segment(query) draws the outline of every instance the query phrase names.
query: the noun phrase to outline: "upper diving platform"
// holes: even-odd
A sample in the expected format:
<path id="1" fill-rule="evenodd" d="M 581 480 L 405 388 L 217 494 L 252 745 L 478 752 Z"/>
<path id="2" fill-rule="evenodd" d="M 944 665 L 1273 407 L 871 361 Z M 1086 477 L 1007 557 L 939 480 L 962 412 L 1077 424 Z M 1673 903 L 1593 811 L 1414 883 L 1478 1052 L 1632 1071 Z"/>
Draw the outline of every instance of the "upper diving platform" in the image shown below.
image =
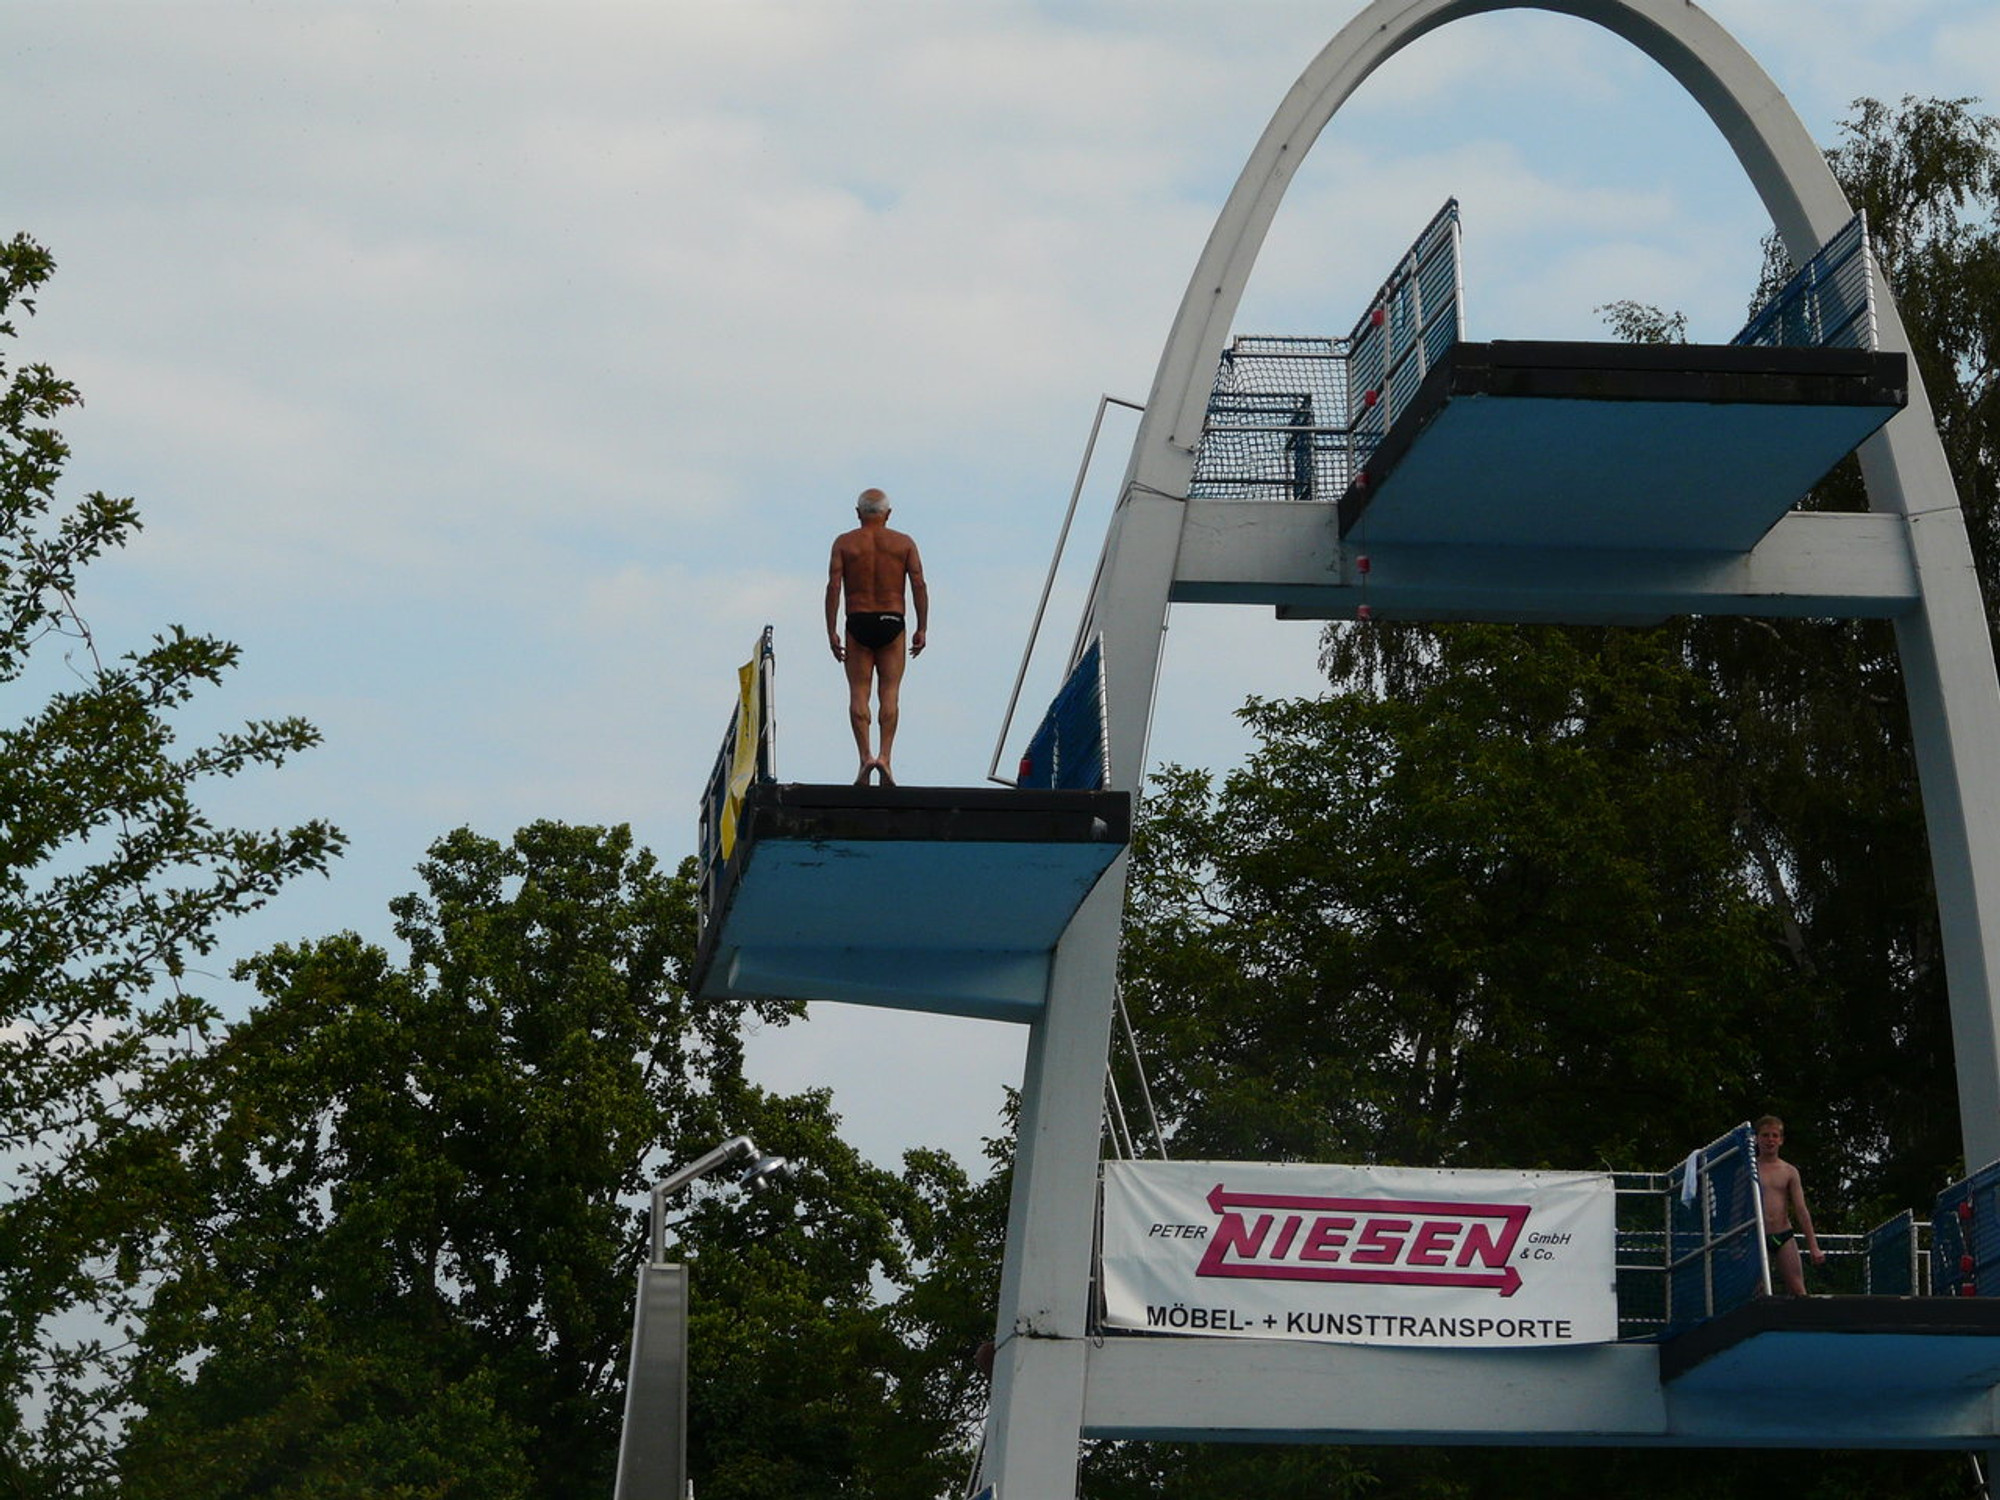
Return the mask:
<path id="1" fill-rule="evenodd" d="M 1223 352 L 1195 454 L 1172 598 L 1184 602 L 1268 603 L 1289 618 L 1561 620 L 1578 623 L 1643 623 L 1682 613 L 1889 617 L 1914 607 L 1919 590 L 1893 517 L 1800 509 L 1813 486 L 1909 403 L 1908 356 L 1878 351 L 1866 222 L 1857 215 L 1727 344 L 1466 340 L 1456 204 L 1449 202 L 1413 244 L 1347 337 L 1237 336 Z"/>
<path id="2" fill-rule="evenodd" d="M 1908 402 L 1907 358 L 1859 349 L 1497 341 L 1450 344 L 1339 499 L 1339 532 L 1349 543 L 1749 552 L 1814 484 Z"/>
<path id="3" fill-rule="evenodd" d="M 1051 954 L 1076 911 L 1130 839 L 1130 795 L 1102 790 L 1102 722 L 1095 652 L 1085 657 L 1050 717 L 1029 756 L 1042 758 L 1016 788 L 863 787 L 779 783 L 772 772 L 771 645 L 768 628 L 741 677 L 743 691 L 702 804 L 702 928 L 690 988 L 698 996 L 836 1001 L 998 1020 L 1033 1021 L 1044 1005 Z"/>

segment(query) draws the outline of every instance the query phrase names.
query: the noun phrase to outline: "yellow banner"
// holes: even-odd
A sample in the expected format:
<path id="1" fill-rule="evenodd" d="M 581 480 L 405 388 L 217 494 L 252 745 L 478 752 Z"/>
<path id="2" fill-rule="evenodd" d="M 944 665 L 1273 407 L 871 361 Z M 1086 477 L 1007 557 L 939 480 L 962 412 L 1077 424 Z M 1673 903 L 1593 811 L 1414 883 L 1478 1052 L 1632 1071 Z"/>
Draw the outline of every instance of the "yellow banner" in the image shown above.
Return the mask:
<path id="1" fill-rule="evenodd" d="M 720 832 L 721 857 L 725 862 L 731 857 L 744 798 L 757 770 L 760 716 L 759 691 L 759 659 L 756 655 L 739 670 L 739 702 L 734 719 L 735 735 Z"/>

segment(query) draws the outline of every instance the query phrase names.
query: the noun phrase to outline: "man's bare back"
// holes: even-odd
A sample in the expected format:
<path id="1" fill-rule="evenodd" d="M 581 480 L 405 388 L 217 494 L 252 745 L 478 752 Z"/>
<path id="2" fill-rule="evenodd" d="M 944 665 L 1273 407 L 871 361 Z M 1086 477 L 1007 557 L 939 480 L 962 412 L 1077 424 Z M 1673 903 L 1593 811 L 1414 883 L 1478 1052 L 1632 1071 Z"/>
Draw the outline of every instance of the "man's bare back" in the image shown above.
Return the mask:
<path id="1" fill-rule="evenodd" d="M 1825 1256 L 1818 1243 L 1797 1169 L 1778 1155 L 1784 1140 L 1783 1122 L 1774 1116 L 1764 1116 L 1756 1122 L 1757 1163 L 1764 1227 L 1772 1258 L 1790 1296 L 1805 1296 L 1802 1263 L 1796 1239 L 1802 1234 L 1815 1266 L 1824 1264 Z"/>
<path id="2" fill-rule="evenodd" d="M 914 567 L 921 576 L 916 546 L 911 536 L 883 525 L 876 527 L 860 526 L 835 538 L 832 569 L 839 574 L 848 614 L 871 612 L 903 613 L 905 606 L 906 583 Z"/>
<path id="3" fill-rule="evenodd" d="M 850 690 L 850 720 L 860 758 L 859 785 L 877 773 L 885 784 L 894 785 L 890 761 L 899 715 L 899 688 L 907 658 L 921 654 L 927 642 L 928 595 L 919 552 L 913 538 L 886 525 L 890 507 L 882 490 L 864 490 L 857 503 L 858 527 L 836 537 L 831 552 L 825 607 L 830 651 L 845 667 Z M 871 751 L 869 737 L 871 688 L 880 705 L 880 751 Z M 905 634 L 905 594 L 916 609 L 915 629 Z M 838 618 L 843 601 L 847 615 L 844 629 Z"/>

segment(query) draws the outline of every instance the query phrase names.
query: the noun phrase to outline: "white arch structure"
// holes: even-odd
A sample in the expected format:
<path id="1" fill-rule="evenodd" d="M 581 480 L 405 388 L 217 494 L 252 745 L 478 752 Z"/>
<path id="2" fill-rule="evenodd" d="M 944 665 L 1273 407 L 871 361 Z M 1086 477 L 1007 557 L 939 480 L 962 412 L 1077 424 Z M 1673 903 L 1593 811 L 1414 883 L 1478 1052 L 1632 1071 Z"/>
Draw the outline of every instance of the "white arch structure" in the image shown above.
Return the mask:
<path id="1" fill-rule="evenodd" d="M 1049 1500 L 1074 1495 L 1078 1436 L 1815 1446 L 1992 1447 L 1998 1431 L 1988 1388 L 1920 1411 L 1786 1409 L 1662 1388 L 1649 1346 L 1506 1352 L 1505 1380 L 1490 1355 L 1227 1340 L 1106 1340 L 1093 1347 L 1086 1334 L 1101 1107 L 1125 871 L 1122 857 L 1086 902 L 1055 952 L 1046 1007 L 1029 1044 L 984 1474 L 1002 1500 Z M 1386 59 L 1431 30 L 1474 14 L 1530 8 L 1577 16 L 1624 37 L 1670 72 L 1722 130 L 1799 264 L 1846 222 L 1851 211 L 1821 152 L 1777 87 L 1741 46 L 1691 0 L 1374 0 L 1336 35 L 1286 95 L 1223 208 L 1176 316 L 1138 432 L 1079 641 L 1103 633 L 1113 787 L 1140 787 L 1168 604 L 1175 598 L 1291 603 L 1298 614 L 1352 615 L 1352 578 L 1323 508 L 1187 499 L 1210 384 L 1253 263 L 1298 164 L 1338 108 Z M 1634 575 L 1624 585 L 1660 611 L 1893 617 L 1901 651 L 1940 903 L 1967 1165 L 2000 1159 L 2000 935 L 2000 848 L 2000 695 L 1962 512 L 1914 361 L 1908 406 L 1860 450 L 1871 510 L 1866 515 L 1791 515 L 1746 558 Z M 1480 618 L 1617 618 L 1598 590 L 1565 601 L 1557 594 L 1482 606 Z M 1908 352 L 1908 337 L 1876 267 L 1879 348 Z"/>

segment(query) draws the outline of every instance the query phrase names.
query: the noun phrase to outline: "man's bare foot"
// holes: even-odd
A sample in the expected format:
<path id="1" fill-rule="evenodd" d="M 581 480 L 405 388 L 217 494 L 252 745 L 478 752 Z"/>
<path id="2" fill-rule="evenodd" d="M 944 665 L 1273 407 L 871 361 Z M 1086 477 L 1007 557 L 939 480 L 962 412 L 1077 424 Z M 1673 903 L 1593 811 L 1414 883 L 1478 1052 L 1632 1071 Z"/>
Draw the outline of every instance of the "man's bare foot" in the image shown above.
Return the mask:
<path id="1" fill-rule="evenodd" d="M 879 772 L 881 784 L 888 787 L 894 787 L 896 783 L 887 764 L 877 761 L 874 768 Z"/>
<path id="2" fill-rule="evenodd" d="M 870 761 L 863 763 L 853 783 L 857 787 L 866 786 L 869 782 L 871 772 L 877 769 L 877 762 Z"/>

